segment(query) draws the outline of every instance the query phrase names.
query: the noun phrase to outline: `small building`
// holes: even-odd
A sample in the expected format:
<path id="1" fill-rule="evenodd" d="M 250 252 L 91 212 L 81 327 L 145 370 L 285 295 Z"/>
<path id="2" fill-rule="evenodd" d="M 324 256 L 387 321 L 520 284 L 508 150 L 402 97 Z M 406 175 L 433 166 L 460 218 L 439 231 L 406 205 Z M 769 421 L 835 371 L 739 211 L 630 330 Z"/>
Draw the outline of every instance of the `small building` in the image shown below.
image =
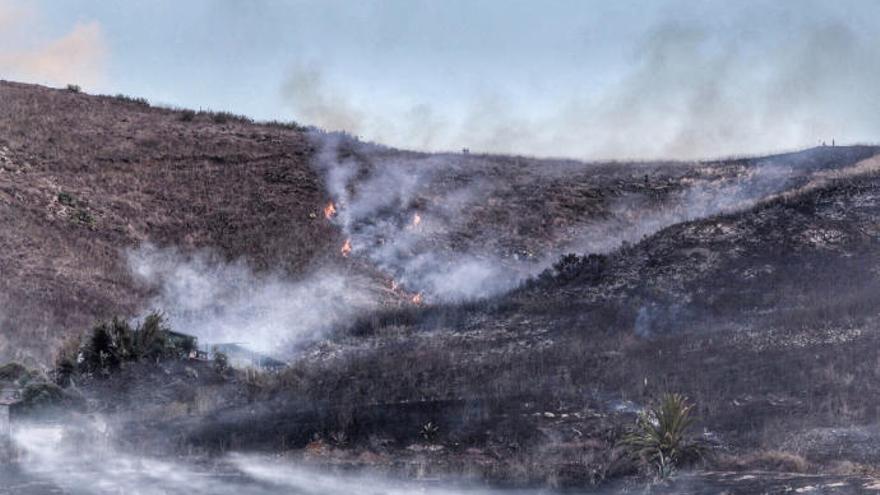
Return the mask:
<path id="1" fill-rule="evenodd" d="M 184 352 L 185 354 L 190 355 L 198 350 L 198 339 L 194 336 L 169 330 L 166 333 L 169 345 Z"/>
<path id="2" fill-rule="evenodd" d="M 210 346 L 212 354 L 221 353 L 226 354 L 230 366 L 241 369 L 246 368 L 252 368 L 261 370 L 274 372 L 279 371 L 287 367 L 287 363 L 256 351 L 249 349 L 242 344 L 236 343 L 221 343 Z"/>

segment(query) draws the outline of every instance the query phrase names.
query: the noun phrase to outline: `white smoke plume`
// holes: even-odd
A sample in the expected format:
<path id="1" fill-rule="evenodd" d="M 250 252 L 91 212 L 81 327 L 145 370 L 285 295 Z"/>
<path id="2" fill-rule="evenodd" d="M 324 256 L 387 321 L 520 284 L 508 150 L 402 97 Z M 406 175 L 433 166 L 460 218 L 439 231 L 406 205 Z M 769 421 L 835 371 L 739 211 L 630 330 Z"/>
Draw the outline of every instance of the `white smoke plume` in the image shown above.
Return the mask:
<path id="1" fill-rule="evenodd" d="M 202 343 L 241 343 L 254 350 L 268 352 L 289 348 L 306 339 L 313 338 L 362 312 L 374 307 L 376 303 L 363 281 L 352 275 L 330 270 L 315 271 L 295 281 L 278 274 L 256 274 L 243 262 L 228 263 L 207 252 L 186 255 L 176 250 L 144 246 L 128 252 L 128 262 L 133 274 L 139 281 L 156 290 L 157 294 L 150 304 L 152 308 L 165 312 L 173 329 L 197 336 Z"/>
<path id="2" fill-rule="evenodd" d="M 427 155 L 394 151 L 355 141 L 337 133 L 312 133 L 319 151 L 313 164 L 323 176 L 338 213 L 332 219 L 349 238 L 355 256 L 365 257 L 411 291 L 423 292 L 429 301 L 452 301 L 485 297 L 504 292 L 556 262 L 563 253 L 606 253 L 675 224 L 753 207 L 760 201 L 829 174 L 828 170 L 815 170 L 827 148 L 758 159 L 695 163 L 666 164 L 677 189 L 663 194 L 660 202 L 647 186 L 642 190 L 610 199 L 605 216 L 585 218 L 532 243 L 544 249 L 523 258 L 497 242 L 519 227 L 518 218 L 508 217 L 495 226 L 492 219 L 474 217 L 472 211 L 500 198 L 495 194 L 517 176 L 518 197 L 507 196 L 502 201 L 531 201 L 526 190 L 533 184 L 551 184 L 562 175 L 570 179 L 591 181 L 590 172 L 597 164 L 570 162 L 533 162 L 524 169 L 498 172 L 499 168 L 515 166 L 518 158 L 508 158 L 499 165 L 487 157 L 450 154 Z M 619 164 L 618 180 L 639 181 L 640 171 L 651 172 L 650 164 Z M 838 158 L 843 161 L 849 152 L 843 150 Z"/>
<path id="3" fill-rule="evenodd" d="M 118 441 L 120 435 L 109 421 L 96 417 L 62 424 L 18 424 L 14 430 L 13 443 L 22 454 L 15 465 L 17 474 L 5 473 L 0 465 L 0 492 L 6 487 L 31 493 L 73 493 L 85 495 L 115 495 L 121 493 L 135 495 L 266 495 L 284 493 L 311 495 L 348 495 L 354 493 L 380 493 L 390 495 L 421 493 L 428 495 L 481 494 L 498 493 L 489 490 L 458 487 L 454 489 L 364 475 L 341 475 L 257 455 L 234 453 L 220 459 L 210 460 L 166 458 L 140 454 L 122 446 Z"/>
<path id="4" fill-rule="evenodd" d="M 745 168 L 732 176 L 699 178 L 693 179 L 687 188 L 675 194 L 660 208 L 644 204 L 644 198 L 623 197 L 612 206 L 612 218 L 607 221 L 586 225 L 575 241 L 567 246 L 568 250 L 583 253 L 606 253 L 618 248 L 624 243 L 634 243 L 667 227 L 680 223 L 746 209 L 786 189 L 800 173 L 789 164 L 771 159 L 765 159 L 753 167 Z"/>
<path id="5" fill-rule="evenodd" d="M 333 220 L 350 238 L 353 255 L 366 257 L 409 290 L 425 293 L 430 299 L 448 301 L 488 296 L 507 289 L 514 281 L 499 260 L 491 255 L 438 248 L 449 234 L 452 222 L 484 194 L 489 184 L 471 181 L 459 185 L 444 183 L 450 172 L 462 167 L 444 155 L 381 159 L 367 170 L 355 157 L 341 157 L 339 144 L 346 137 L 336 134 L 314 134 L 313 139 L 321 149 L 314 162 L 315 167 L 321 172 L 338 211 Z"/>

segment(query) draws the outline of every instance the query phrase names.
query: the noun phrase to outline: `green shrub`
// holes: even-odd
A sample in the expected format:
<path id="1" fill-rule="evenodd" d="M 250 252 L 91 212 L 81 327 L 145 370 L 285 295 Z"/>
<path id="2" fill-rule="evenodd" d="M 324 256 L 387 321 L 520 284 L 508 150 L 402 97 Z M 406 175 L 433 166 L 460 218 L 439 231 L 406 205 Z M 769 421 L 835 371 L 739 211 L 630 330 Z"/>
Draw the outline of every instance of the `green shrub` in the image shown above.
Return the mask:
<path id="1" fill-rule="evenodd" d="M 72 218 L 76 222 L 83 225 L 89 226 L 93 226 L 95 223 L 95 219 L 88 210 L 80 208 L 76 210 Z"/>
<path id="2" fill-rule="evenodd" d="M 28 380 L 31 376 L 31 372 L 24 366 L 18 363 L 13 362 L 0 366 L 0 382 L 15 383 Z"/>
<path id="3" fill-rule="evenodd" d="M 698 459 L 704 455 L 704 447 L 689 437 L 689 430 L 694 420 L 691 413 L 693 407 L 684 396 L 677 394 L 665 394 L 658 404 L 652 404 L 639 415 L 634 430 L 629 433 L 624 441 L 631 451 L 639 460 L 655 469 L 658 477 L 662 479 L 671 475 L 678 466 Z"/>
<path id="4" fill-rule="evenodd" d="M 70 363 L 79 361 L 77 372 L 98 372 L 106 374 L 119 368 L 123 363 L 145 359 L 152 360 L 186 358 L 196 347 L 196 339 L 192 337 L 172 332 L 166 325 L 164 315 L 155 312 L 150 314 L 135 329 L 125 320 L 115 318 L 109 322 L 101 323 L 95 326 L 80 349 L 69 345 L 63 355 L 59 355 L 55 372 L 58 383 L 68 383 L 70 376 Z M 77 358 L 81 352 L 82 360 Z"/>
<path id="5" fill-rule="evenodd" d="M 148 100 L 142 97 L 133 97 L 123 94 L 118 94 L 114 96 L 114 98 L 121 101 L 141 106 L 149 106 Z"/>
<path id="6" fill-rule="evenodd" d="M 75 198 L 70 193 L 64 192 L 59 192 L 57 196 L 58 202 L 66 206 L 71 206 L 71 207 L 75 205 Z"/>

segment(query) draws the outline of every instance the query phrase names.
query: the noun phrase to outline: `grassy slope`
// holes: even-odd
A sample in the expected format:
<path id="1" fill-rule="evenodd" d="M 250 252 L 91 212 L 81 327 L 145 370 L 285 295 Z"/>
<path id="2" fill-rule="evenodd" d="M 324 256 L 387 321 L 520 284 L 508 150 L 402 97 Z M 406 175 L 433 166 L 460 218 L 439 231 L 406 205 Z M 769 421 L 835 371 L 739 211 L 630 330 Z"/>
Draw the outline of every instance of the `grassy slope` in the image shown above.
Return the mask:
<path id="1" fill-rule="evenodd" d="M 4 336 L 23 337 L 16 341 L 0 341 L 0 356 L 17 357 L 33 353 L 45 359 L 52 348 L 51 342 L 66 330 L 79 331 L 97 318 L 133 312 L 144 298 L 143 290 L 134 286 L 120 252 L 145 241 L 186 250 L 209 248 L 230 259 L 244 258 L 258 268 L 269 268 L 295 273 L 338 242 L 336 232 L 325 223 L 310 217 L 325 200 L 319 179 L 307 164 L 311 148 L 302 132 L 279 127 L 259 126 L 233 120 L 218 124 L 208 115 L 199 115 L 192 121 L 183 121 L 180 112 L 153 108 L 118 99 L 4 82 L 0 84 L 0 209 L 0 321 Z"/>

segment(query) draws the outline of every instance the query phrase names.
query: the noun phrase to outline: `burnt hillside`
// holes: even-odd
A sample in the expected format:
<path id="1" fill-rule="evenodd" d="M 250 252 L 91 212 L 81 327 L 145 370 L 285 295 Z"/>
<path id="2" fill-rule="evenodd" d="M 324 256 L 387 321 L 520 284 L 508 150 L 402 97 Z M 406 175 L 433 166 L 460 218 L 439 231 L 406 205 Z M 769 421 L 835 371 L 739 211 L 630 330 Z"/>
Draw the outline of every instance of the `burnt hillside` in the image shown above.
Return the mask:
<path id="1" fill-rule="evenodd" d="M 424 294 L 427 305 L 464 297 L 501 294 L 545 268 L 565 252 L 609 252 L 670 225 L 748 206 L 765 197 L 790 191 L 835 170 L 842 170 L 876 152 L 872 147 L 821 148 L 785 155 L 704 162 L 599 163 L 469 154 L 422 154 L 391 149 L 332 134 L 306 132 L 296 125 L 258 124 L 228 114 L 156 108 L 134 98 L 98 96 L 3 81 L 0 85 L 0 257 L 0 323 L 4 329 L 0 355 L 47 362 L 62 336 L 85 330 L 93 321 L 117 315 L 133 316 L 147 310 L 154 288 L 134 281 L 124 253 L 147 244 L 181 253 L 213 252 L 222 261 L 241 262 L 257 273 L 271 273 L 292 280 L 326 265 L 366 276 L 379 295 L 378 304 L 406 304 L 412 294 Z M 329 200 L 338 202 L 339 216 L 327 220 L 322 211 Z M 351 240 L 353 255 L 345 259 L 339 251 L 345 239 Z"/>
<path id="2" fill-rule="evenodd" d="M 841 462 L 875 464 L 880 461 L 873 424 L 880 404 L 877 331 L 880 281 L 875 269 L 880 261 L 880 180 L 876 158 L 860 163 L 858 173 L 815 182 L 797 191 L 766 200 L 747 210 L 674 225 L 631 245 L 605 255 L 571 259 L 510 295 L 479 303 L 391 313 L 366 321 L 309 353 L 293 373 L 297 400 L 319 401 L 332 411 L 349 404 L 385 404 L 389 412 L 414 403 L 437 403 L 417 418 L 423 421 L 435 414 L 447 419 L 452 440 L 472 434 L 499 448 L 513 439 L 547 455 L 565 447 L 590 453 L 597 469 L 603 469 L 615 443 L 607 438 L 614 426 L 631 421 L 624 413 L 671 389 L 689 395 L 699 406 L 700 423 L 724 451 L 747 457 L 750 453 L 780 449 L 827 468 Z M 525 419 L 545 410 L 552 415 L 517 422 L 510 416 L 514 410 Z M 470 422 L 457 416 L 469 407 L 482 411 Z M 574 433 L 597 430 L 586 439 Z"/>

